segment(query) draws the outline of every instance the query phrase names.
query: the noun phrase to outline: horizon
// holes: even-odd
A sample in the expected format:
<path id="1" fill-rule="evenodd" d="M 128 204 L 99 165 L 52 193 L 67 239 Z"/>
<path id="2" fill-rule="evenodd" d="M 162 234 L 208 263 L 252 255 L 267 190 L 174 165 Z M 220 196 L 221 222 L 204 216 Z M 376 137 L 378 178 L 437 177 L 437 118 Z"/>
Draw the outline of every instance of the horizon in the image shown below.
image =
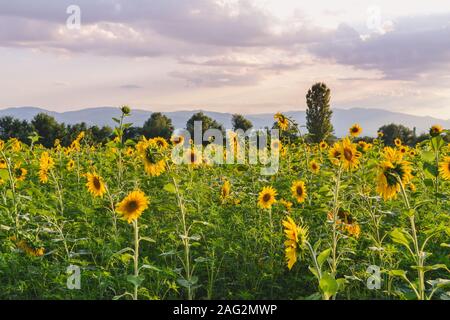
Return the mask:
<path id="1" fill-rule="evenodd" d="M 210 110 L 201 108 L 189 109 L 176 109 L 168 111 L 161 111 L 139 108 L 135 108 L 131 106 L 131 111 L 138 111 L 154 113 L 158 112 L 165 113 L 192 112 L 206 112 L 222 114 L 240 114 L 245 116 L 268 115 L 273 115 L 280 110 L 276 110 L 272 112 L 249 113 L 243 112 L 233 112 Z M 52 110 L 45 107 L 37 106 L 12 106 L 8 107 L 0 107 L 0 111 L 4 111 L 10 109 L 19 109 L 24 108 L 37 109 L 48 112 L 52 112 L 60 114 L 70 112 L 76 112 L 97 109 L 110 108 L 119 110 L 121 106 L 102 106 L 90 107 L 76 108 L 63 111 Z M 446 119 L 432 116 L 428 115 L 417 115 L 406 112 L 392 111 L 379 108 L 361 107 L 346 108 L 340 107 L 335 107 L 331 106 L 331 110 L 351 111 L 352 110 L 377 110 L 394 114 L 402 114 L 410 116 L 428 118 L 426 117 L 432 118 L 438 120 L 446 121 L 450 121 L 450 118 Z M 296 110 L 288 109 L 282 113 L 306 112 L 306 109 Z"/>
<path id="2" fill-rule="evenodd" d="M 192 106 L 214 112 L 253 114 L 306 109 L 305 94 L 315 82 L 324 82 L 331 88 L 331 104 L 346 109 L 361 107 L 450 120 L 450 4 L 437 0 L 423 1 L 351 0 L 340 1 L 322 0 L 306 5 L 293 0 L 196 0 L 179 2 L 174 0 L 143 0 L 138 2 L 121 0 L 35 1 L 18 0 L 13 2 L 3 1 L 0 10 L 0 53 L 2 57 L 2 104 L 14 106 L 47 106 L 46 110 L 61 112 L 90 108 L 94 105 L 130 105 L 140 110 L 152 105 L 152 112 L 188 111 Z"/>

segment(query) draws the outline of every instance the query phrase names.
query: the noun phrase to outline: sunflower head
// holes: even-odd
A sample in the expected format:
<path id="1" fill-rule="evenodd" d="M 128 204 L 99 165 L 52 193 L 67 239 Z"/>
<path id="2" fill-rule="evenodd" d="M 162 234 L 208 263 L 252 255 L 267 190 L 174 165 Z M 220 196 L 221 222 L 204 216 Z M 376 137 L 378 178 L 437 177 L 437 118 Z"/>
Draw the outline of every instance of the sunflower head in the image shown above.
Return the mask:
<path id="1" fill-rule="evenodd" d="M 280 202 L 281 205 L 285 208 L 287 212 L 291 212 L 293 204 L 293 203 L 284 199 L 281 199 Z"/>
<path id="2" fill-rule="evenodd" d="M 379 171 L 377 187 L 377 192 L 386 200 L 388 200 L 396 197 L 401 188 L 400 182 L 405 186 L 409 183 L 413 176 L 411 172 L 412 170 L 409 162 L 403 160 L 399 160 L 394 162 L 388 161 L 383 161 L 379 167 Z"/>
<path id="3" fill-rule="evenodd" d="M 75 161 L 72 159 L 70 159 L 67 164 L 66 167 L 66 168 L 68 171 L 72 171 L 75 167 Z"/>
<path id="4" fill-rule="evenodd" d="M 402 143 L 401 139 L 397 138 L 395 138 L 394 141 L 395 146 L 399 147 L 403 144 Z"/>
<path id="5" fill-rule="evenodd" d="M 322 150 L 324 150 L 328 148 L 328 146 L 327 142 L 323 141 L 322 140 L 319 144 L 319 148 Z"/>
<path id="6" fill-rule="evenodd" d="M 123 219 L 130 223 L 131 223 L 139 218 L 143 212 L 147 209 L 149 204 L 149 200 L 147 196 L 141 191 L 133 191 L 124 198 L 116 207 L 117 212 L 122 215 Z"/>
<path id="7" fill-rule="evenodd" d="M 7 168 L 7 164 L 6 160 L 2 158 L 1 160 L 0 158 L 0 169 L 4 169 Z"/>
<path id="8" fill-rule="evenodd" d="M 284 231 L 286 238 L 285 243 L 285 255 L 288 268 L 290 271 L 297 260 L 298 254 L 297 250 L 303 248 L 306 246 L 308 239 L 308 229 L 306 226 L 298 225 L 295 222 L 292 218 L 288 216 L 282 223 L 284 227 Z"/>
<path id="9" fill-rule="evenodd" d="M 305 184 L 303 181 L 297 180 L 298 181 L 294 181 L 291 187 L 292 196 L 296 199 L 298 203 L 303 203 L 305 200 L 307 196 L 307 193 Z"/>
<path id="10" fill-rule="evenodd" d="M 269 186 L 270 187 L 264 187 L 260 193 L 259 192 L 258 201 L 258 206 L 263 209 L 270 209 L 275 202 L 276 202 L 276 198 L 277 192 L 273 187 Z"/>
<path id="11" fill-rule="evenodd" d="M 443 130 L 442 126 L 438 125 L 433 125 L 430 129 L 429 134 L 433 137 L 440 135 L 443 131 Z"/>
<path id="12" fill-rule="evenodd" d="M 349 134 L 353 137 L 357 137 L 362 133 L 362 129 L 359 124 L 354 124 L 354 125 L 350 127 L 349 132 Z"/>
<path id="13" fill-rule="evenodd" d="M 173 135 L 170 140 L 171 141 L 173 145 L 182 145 L 184 142 L 184 136 L 180 135 Z"/>
<path id="14" fill-rule="evenodd" d="M 329 158 L 332 163 L 336 165 L 337 165 L 340 163 L 341 155 L 341 144 L 338 142 L 337 141 L 329 151 Z"/>
<path id="15" fill-rule="evenodd" d="M 286 116 L 281 113 L 277 113 L 276 115 L 275 113 L 274 119 L 277 120 L 277 124 L 279 128 L 283 131 L 284 131 L 288 130 L 289 126 L 289 120 Z"/>
<path id="16" fill-rule="evenodd" d="M 166 165 L 164 160 L 159 150 L 155 146 L 155 144 L 151 143 L 147 143 L 146 147 L 141 147 L 141 156 L 143 160 L 144 164 L 144 169 L 146 173 L 153 177 L 160 176 L 166 169 Z"/>
<path id="17" fill-rule="evenodd" d="M 106 187 L 101 177 L 95 173 L 87 173 L 86 175 L 87 181 L 86 185 L 88 189 L 89 192 L 95 197 L 103 197 L 103 196 L 106 192 Z"/>
<path id="18" fill-rule="evenodd" d="M 439 172 L 444 180 L 450 181 L 450 156 L 445 156 L 447 157 L 444 157 L 443 161 L 439 163 Z"/>
<path id="19" fill-rule="evenodd" d="M 225 181 L 221 188 L 220 196 L 222 200 L 224 200 L 229 197 L 231 189 L 231 185 L 229 181 L 227 180 L 225 180 Z"/>
<path id="20" fill-rule="evenodd" d="M 310 168 L 312 172 L 317 174 L 320 170 L 320 165 L 317 161 L 313 160 L 310 163 Z"/>
<path id="21" fill-rule="evenodd" d="M 342 142 L 340 146 L 340 159 L 343 165 L 343 168 L 347 170 L 351 170 L 356 169 L 359 165 L 359 159 L 361 156 L 361 154 L 357 149 L 356 145 L 351 142 L 348 138 L 345 138 Z"/>
<path id="22" fill-rule="evenodd" d="M 167 141 L 164 138 L 160 137 L 156 137 L 154 138 L 149 140 L 149 143 L 154 145 L 161 150 L 163 150 L 167 149 L 169 145 Z"/>

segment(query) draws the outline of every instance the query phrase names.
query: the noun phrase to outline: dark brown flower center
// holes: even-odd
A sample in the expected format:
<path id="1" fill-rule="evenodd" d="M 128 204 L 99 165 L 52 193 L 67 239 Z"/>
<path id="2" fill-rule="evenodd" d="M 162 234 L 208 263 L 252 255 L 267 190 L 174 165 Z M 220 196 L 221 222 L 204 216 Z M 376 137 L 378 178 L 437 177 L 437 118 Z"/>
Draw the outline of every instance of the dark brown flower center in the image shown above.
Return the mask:
<path id="1" fill-rule="evenodd" d="M 267 193 L 263 196 L 263 201 L 266 202 L 267 202 L 271 199 L 271 195 Z"/>
<path id="2" fill-rule="evenodd" d="M 96 190 L 97 188 L 97 190 L 101 189 L 101 183 L 99 178 L 95 177 L 93 179 L 93 184 Z"/>
<path id="3" fill-rule="evenodd" d="M 347 148 L 345 148 L 344 151 L 344 156 L 347 161 L 351 161 L 353 158 L 353 154 L 352 150 L 351 150 Z"/>
<path id="4" fill-rule="evenodd" d="M 298 196 L 302 196 L 303 194 L 303 188 L 300 186 L 299 185 L 296 189 L 296 192 Z"/>
<path id="5" fill-rule="evenodd" d="M 126 211 L 131 212 L 135 211 L 136 209 L 137 211 L 138 205 L 137 201 L 133 200 L 131 201 L 129 201 L 126 205 Z"/>

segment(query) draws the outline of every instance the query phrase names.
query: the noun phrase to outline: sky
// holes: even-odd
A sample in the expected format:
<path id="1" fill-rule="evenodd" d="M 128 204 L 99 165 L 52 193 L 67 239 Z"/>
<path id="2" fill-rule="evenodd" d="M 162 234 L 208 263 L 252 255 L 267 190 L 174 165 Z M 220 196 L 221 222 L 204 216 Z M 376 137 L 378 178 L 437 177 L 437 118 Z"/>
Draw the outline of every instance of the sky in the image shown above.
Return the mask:
<path id="1" fill-rule="evenodd" d="M 129 105 L 134 108 L 156 111 L 170 111 L 199 109 L 248 114 L 306 109 L 306 91 L 316 82 L 325 82 L 332 90 L 332 108 L 376 108 L 450 120 L 450 0 L 381 0 L 377 1 L 355 0 L 150 0 L 0 0 L 0 108 L 19 106 L 36 106 L 55 111 L 76 110 L 91 107 Z M 71 10 L 74 4 L 81 14 Z"/>

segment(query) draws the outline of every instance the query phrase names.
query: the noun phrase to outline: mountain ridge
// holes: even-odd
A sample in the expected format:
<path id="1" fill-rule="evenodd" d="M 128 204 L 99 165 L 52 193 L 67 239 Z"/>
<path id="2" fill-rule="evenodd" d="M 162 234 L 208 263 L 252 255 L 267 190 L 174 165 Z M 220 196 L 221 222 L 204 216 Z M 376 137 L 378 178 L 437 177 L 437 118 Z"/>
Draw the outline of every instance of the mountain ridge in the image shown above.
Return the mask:
<path id="1" fill-rule="evenodd" d="M 412 129 L 415 127 L 418 134 L 425 132 L 434 124 L 440 124 L 446 128 L 450 128 L 450 120 L 439 119 L 429 116 L 419 116 L 373 108 L 355 108 L 349 109 L 333 108 L 333 113 L 332 122 L 335 130 L 335 134 L 340 137 L 346 135 L 349 127 L 355 123 L 359 123 L 363 128 L 363 135 L 375 136 L 378 129 L 383 125 L 393 123 L 402 124 Z M 116 107 L 95 107 L 71 111 L 59 112 L 47 110 L 43 108 L 31 106 L 25 106 L 23 107 L 11 107 L 0 110 L 0 117 L 7 116 L 12 116 L 21 120 L 25 120 L 29 121 L 37 114 L 41 112 L 51 115 L 59 122 L 70 124 L 81 122 L 85 122 L 89 125 L 102 125 L 115 126 L 112 117 L 120 117 L 120 109 Z M 202 108 L 188 111 L 182 111 L 160 112 L 171 118 L 175 128 L 185 128 L 186 122 L 195 112 L 203 112 L 208 116 L 223 124 L 227 128 L 231 128 L 231 113 L 202 110 Z M 255 128 L 271 127 L 273 123 L 273 113 L 261 113 L 259 114 L 249 114 L 243 115 L 248 119 L 253 122 Z M 139 109 L 132 109 L 132 116 L 127 120 L 137 126 L 142 126 L 144 122 L 148 119 L 153 112 L 151 111 Z M 288 111 L 283 113 L 293 118 L 303 127 L 306 122 L 306 113 L 303 109 L 298 111 Z"/>

